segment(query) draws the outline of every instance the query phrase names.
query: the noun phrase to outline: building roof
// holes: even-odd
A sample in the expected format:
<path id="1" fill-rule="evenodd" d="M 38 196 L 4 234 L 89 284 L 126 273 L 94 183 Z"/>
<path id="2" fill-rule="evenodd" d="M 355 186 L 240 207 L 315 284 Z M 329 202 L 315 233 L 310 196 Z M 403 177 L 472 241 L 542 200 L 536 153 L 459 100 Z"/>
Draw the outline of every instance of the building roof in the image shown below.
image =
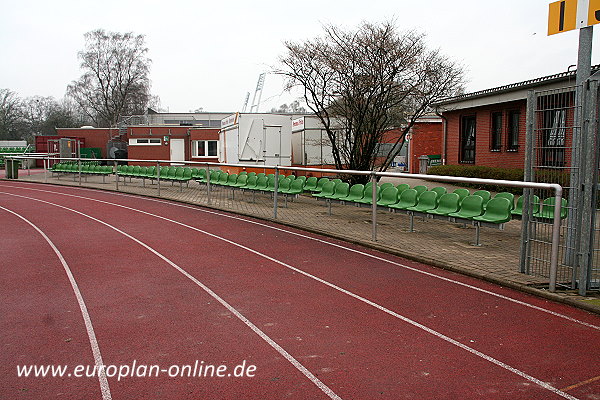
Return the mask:
<path id="1" fill-rule="evenodd" d="M 526 98 L 526 91 L 533 88 L 564 82 L 566 81 L 575 83 L 576 74 L 576 70 L 572 70 L 555 74 L 520 82 L 460 95 L 443 99 L 435 103 L 434 106 L 442 106 L 449 105 L 491 96 L 514 92 L 521 92 L 516 96 L 511 96 L 505 101 L 516 100 L 520 98 Z M 600 65 L 594 65 L 591 72 L 593 74 L 600 71 Z"/>

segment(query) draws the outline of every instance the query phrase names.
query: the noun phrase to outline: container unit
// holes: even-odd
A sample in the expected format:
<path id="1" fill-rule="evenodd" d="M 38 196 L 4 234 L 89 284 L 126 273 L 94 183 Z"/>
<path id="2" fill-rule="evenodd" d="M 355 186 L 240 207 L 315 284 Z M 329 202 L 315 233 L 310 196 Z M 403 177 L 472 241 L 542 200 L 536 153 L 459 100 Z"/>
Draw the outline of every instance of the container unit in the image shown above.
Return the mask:
<path id="1" fill-rule="evenodd" d="M 332 154 L 332 147 L 331 142 L 320 120 L 315 116 L 303 116 L 292 121 L 292 164 L 302 166 L 311 166 L 334 165 L 334 160 Z"/>
<path id="2" fill-rule="evenodd" d="M 292 116 L 275 114 L 237 113 L 221 120 L 221 130 L 219 136 L 219 162 L 228 163 L 240 163 L 247 164 L 291 166 L 291 136 Z"/>

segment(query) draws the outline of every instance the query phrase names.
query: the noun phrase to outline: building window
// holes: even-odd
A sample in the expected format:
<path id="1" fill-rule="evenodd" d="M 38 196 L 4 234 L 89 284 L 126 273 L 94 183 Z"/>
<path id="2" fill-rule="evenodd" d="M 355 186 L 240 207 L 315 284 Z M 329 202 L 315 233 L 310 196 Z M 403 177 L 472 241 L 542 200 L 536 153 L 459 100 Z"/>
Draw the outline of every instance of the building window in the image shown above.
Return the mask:
<path id="1" fill-rule="evenodd" d="M 490 151 L 501 151 L 502 140 L 503 116 L 501 112 L 496 112 L 491 114 L 491 136 Z"/>
<path id="2" fill-rule="evenodd" d="M 468 163 L 472 164 L 475 163 L 475 155 L 476 133 L 476 116 L 466 116 L 462 118 L 462 121 L 460 143 L 460 163 Z"/>
<path id="3" fill-rule="evenodd" d="M 161 139 L 157 138 L 144 138 L 140 139 L 129 139 L 129 145 L 161 145 Z"/>
<path id="4" fill-rule="evenodd" d="M 519 146 L 520 118 L 521 114 L 519 111 L 510 111 L 508 115 L 508 121 L 507 144 L 507 151 L 517 151 Z"/>
<path id="5" fill-rule="evenodd" d="M 556 109 L 552 110 L 544 111 L 544 128 L 542 154 L 542 165 L 550 167 L 562 167 L 565 163 L 565 147 L 566 125 L 566 109 Z"/>
<path id="6" fill-rule="evenodd" d="M 199 158 L 206 157 L 218 157 L 218 140 L 199 140 L 197 141 L 192 141 L 192 145 L 193 157 Z"/>

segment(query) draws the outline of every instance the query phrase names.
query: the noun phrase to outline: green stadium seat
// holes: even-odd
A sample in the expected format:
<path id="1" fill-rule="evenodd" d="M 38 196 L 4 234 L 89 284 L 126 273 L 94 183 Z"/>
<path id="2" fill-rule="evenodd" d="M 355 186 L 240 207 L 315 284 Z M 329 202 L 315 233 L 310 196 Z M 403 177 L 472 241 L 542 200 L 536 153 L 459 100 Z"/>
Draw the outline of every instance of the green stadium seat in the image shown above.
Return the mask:
<path id="1" fill-rule="evenodd" d="M 462 202 L 466 197 L 470 195 L 470 191 L 468 189 L 464 188 L 454 189 L 453 193 L 455 193 L 459 195 L 459 202 L 462 203 Z"/>
<path id="2" fill-rule="evenodd" d="M 397 190 L 398 190 L 398 194 L 405 190 L 410 189 L 410 185 L 405 183 L 404 184 L 400 184 L 396 186 Z"/>
<path id="3" fill-rule="evenodd" d="M 311 192 L 320 192 L 322 189 L 324 184 L 331 181 L 327 178 L 323 177 L 324 178 L 320 178 L 317 182 L 316 188 L 311 190 Z"/>
<path id="4" fill-rule="evenodd" d="M 298 195 L 304 192 L 304 180 L 302 179 L 295 179 L 291 184 L 290 189 L 286 192 L 284 193 L 288 194 L 293 195 Z"/>
<path id="5" fill-rule="evenodd" d="M 415 206 L 417 204 L 419 196 L 417 190 L 413 189 L 407 189 L 402 191 L 399 198 L 398 202 L 389 206 L 389 208 L 393 209 L 402 210 L 406 210 L 407 208 Z"/>
<path id="6" fill-rule="evenodd" d="M 491 194 L 489 191 L 485 190 L 478 190 L 473 193 L 473 195 L 477 195 L 482 197 L 483 199 L 483 206 L 485 210 L 486 205 L 489 201 L 491 198 Z"/>
<path id="7" fill-rule="evenodd" d="M 427 211 L 428 214 L 440 216 L 446 216 L 451 213 L 457 212 L 459 209 L 460 198 L 458 194 L 454 193 L 444 193 L 439 199 L 438 205 L 435 209 Z"/>
<path id="8" fill-rule="evenodd" d="M 478 195 L 471 195 L 466 197 L 462 200 L 461 205 L 459 211 L 448 214 L 449 217 L 457 218 L 462 219 L 471 219 L 476 216 L 480 216 L 484 212 L 483 205 L 483 198 Z"/>
<path id="9" fill-rule="evenodd" d="M 247 182 L 248 178 L 248 175 L 246 174 L 242 175 L 239 175 L 235 184 L 231 185 L 230 186 L 239 188 L 245 186 Z"/>
<path id="10" fill-rule="evenodd" d="M 428 191 L 427 187 L 423 185 L 416 185 L 418 186 L 414 186 L 413 189 L 416 190 L 419 196 L 425 192 Z"/>
<path id="11" fill-rule="evenodd" d="M 263 191 L 267 191 L 267 190 L 269 183 L 268 184 L 269 178 L 265 175 L 258 177 L 257 180 L 256 186 L 253 188 L 251 189 L 256 190 Z"/>
<path id="12" fill-rule="evenodd" d="M 333 181 L 327 181 L 323 186 L 321 191 L 317 193 L 313 193 L 312 196 L 318 199 L 319 198 L 323 198 L 327 196 L 333 195 L 335 191 L 335 187 L 337 186 L 337 183 Z"/>
<path id="13" fill-rule="evenodd" d="M 349 194 L 345 197 L 338 200 L 340 200 L 344 202 L 354 202 L 364 197 L 364 185 L 362 184 L 354 184 L 356 185 L 352 185 L 349 189 Z"/>
<path id="14" fill-rule="evenodd" d="M 511 210 L 515 209 L 514 208 L 514 194 L 507 192 L 500 192 L 495 195 L 494 198 L 505 198 L 509 200 L 511 206 Z"/>
<path id="15" fill-rule="evenodd" d="M 394 187 L 395 186 L 391 183 L 388 182 L 380 184 L 378 190 L 381 190 L 383 192 L 386 188 L 390 187 Z"/>
<path id="16" fill-rule="evenodd" d="M 259 178 L 255 175 L 252 176 L 248 175 L 246 182 L 246 184 L 242 186 L 239 187 L 242 189 L 255 189 L 256 185 Z"/>
<path id="17" fill-rule="evenodd" d="M 536 218 L 547 219 L 553 219 L 554 217 L 555 201 L 555 197 L 549 197 L 544 200 L 539 211 L 532 215 Z M 568 213 L 568 201 L 562 197 L 561 202 L 561 207 L 560 218 L 563 219 L 567 217 Z"/>
<path id="18" fill-rule="evenodd" d="M 316 190 L 317 186 L 318 178 L 316 177 L 310 177 L 308 178 L 307 178 L 305 183 L 304 186 L 304 190 L 309 191 L 311 191 Z"/>
<path id="19" fill-rule="evenodd" d="M 508 199 L 502 197 L 490 199 L 483 215 L 473 217 L 472 219 L 475 221 L 488 223 L 493 224 L 502 224 L 507 222 L 511 220 L 511 212 L 510 203 Z"/>
<path id="20" fill-rule="evenodd" d="M 355 203 L 360 204 L 366 204 L 370 205 L 372 204 L 373 192 L 373 185 L 369 185 L 367 184 L 364 191 L 364 195 L 362 199 L 356 200 Z M 381 197 L 381 190 L 377 187 L 376 201 L 379 201 Z"/>
<path id="21" fill-rule="evenodd" d="M 342 198 L 347 197 L 349 194 L 349 187 L 350 187 L 349 183 L 343 182 L 336 184 L 335 189 L 333 194 L 328 196 L 324 197 L 331 200 L 338 200 Z"/>
<path id="22" fill-rule="evenodd" d="M 442 195 L 446 194 L 447 193 L 447 189 L 444 187 L 439 186 L 431 189 L 431 191 L 433 191 L 437 193 L 438 194 L 438 198 L 441 199 Z"/>
<path id="23" fill-rule="evenodd" d="M 423 213 L 436 208 L 438 203 L 438 196 L 436 192 L 430 191 L 426 191 L 419 196 L 418 202 L 415 206 L 409 207 L 405 210 L 409 211 Z"/>
<path id="24" fill-rule="evenodd" d="M 525 196 L 520 196 L 517 202 L 515 208 L 510 212 L 514 216 L 522 216 L 523 210 L 523 202 L 525 198 Z M 539 212 L 540 204 L 540 200 L 538 196 L 536 195 L 532 195 L 532 214 L 538 213 Z"/>
<path id="25" fill-rule="evenodd" d="M 381 197 L 377 204 L 379 206 L 389 207 L 389 206 L 398 202 L 398 189 L 393 186 L 385 188 L 382 192 Z"/>

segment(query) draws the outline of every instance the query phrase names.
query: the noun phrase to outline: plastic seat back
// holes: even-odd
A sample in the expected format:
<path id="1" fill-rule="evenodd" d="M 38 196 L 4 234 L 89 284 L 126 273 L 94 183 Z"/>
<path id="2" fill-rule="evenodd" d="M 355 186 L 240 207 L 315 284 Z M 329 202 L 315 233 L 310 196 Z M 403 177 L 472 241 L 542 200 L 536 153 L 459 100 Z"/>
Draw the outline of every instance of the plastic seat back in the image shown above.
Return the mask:
<path id="1" fill-rule="evenodd" d="M 295 179 L 291 184 L 289 191 L 289 193 L 294 194 L 299 194 L 303 192 L 304 190 L 304 180 L 300 179 Z"/>
<path id="2" fill-rule="evenodd" d="M 486 210 L 483 215 L 474 217 L 473 220 L 484 222 L 496 224 L 504 223 L 510 221 L 511 215 L 510 201 L 505 198 L 501 197 L 491 199 L 487 204 Z"/>
<path id="3" fill-rule="evenodd" d="M 238 174 L 232 174 L 230 175 L 229 175 L 227 180 L 226 185 L 230 186 L 234 186 L 237 182 L 238 178 Z"/>
<path id="4" fill-rule="evenodd" d="M 458 194 L 454 193 L 444 193 L 439 199 L 438 205 L 435 209 L 430 211 L 431 214 L 442 215 L 447 215 L 451 213 L 457 212 L 459 210 L 459 206 L 460 198 Z"/>
<path id="5" fill-rule="evenodd" d="M 379 189 L 377 189 L 382 191 L 382 192 L 389 187 L 393 187 L 395 186 L 391 183 L 388 182 L 384 183 L 380 185 L 379 184 Z"/>
<path id="6" fill-rule="evenodd" d="M 334 193 L 330 196 L 332 199 L 336 199 L 341 198 L 348 196 L 349 192 L 349 187 L 350 187 L 349 183 L 343 182 L 342 183 L 338 183 L 335 187 Z"/>
<path id="7" fill-rule="evenodd" d="M 259 178 L 255 175 L 252 176 L 248 175 L 246 183 L 243 187 L 242 185 L 243 188 L 252 189 L 256 187 L 257 183 Z"/>
<path id="8" fill-rule="evenodd" d="M 555 201 L 555 197 L 550 197 L 545 199 L 542 204 L 540 209 L 534 216 L 539 218 L 552 219 L 554 218 Z M 562 197 L 561 202 L 561 210 L 560 215 L 561 219 L 566 218 L 568 214 L 567 209 L 568 205 L 568 201 Z"/>
<path id="9" fill-rule="evenodd" d="M 304 185 L 304 189 L 307 190 L 312 190 L 316 189 L 317 185 L 318 179 L 317 177 L 310 177 L 308 178 L 307 178 L 305 183 Z"/>
<path id="10" fill-rule="evenodd" d="M 483 203 L 485 209 L 487 203 L 488 203 L 491 198 L 491 194 L 489 191 L 485 190 L 478 190 L 473 193 L 473 195 L 477 195 L 483 198 Z"/>
<path id="11" fill-rule="evenodd" d="M 395 204 L 398 200 L 398 189 L 393 186 L 385 188 L 386 189 L 382 190 L 381 197 L 377 204 L 383 206 L 387 206 L 393 204 Z"/>
<path id="12" fill-rule="evenodd" d="M 186 167 L 185 169 L 184 167 L 183 179 L 186 180 L 191 180 L 192 178 L 192 172 L 190 168 Z"/>
<path id="13" fill-rule="evenodd" d="M 265 176 L 261 176 L 257 178 L 257 182 L 255 188 L 253 189 L 261 190 L 265 190 L 268 186 L 268 178 Z"/>
<path id="14" fill-rule="evenodd" d="M 437 193 L 438 194 L 438 198 L 441 199 L 442 196 L 447 193 L 447 189 L 444 187 L 439 186 L 431 189 L 431 191 L 433 191 Z"/>
<path id="15" fill-rule="evenodd" d="M 319 197 L 331 196 L 334 193 L 336 185 L 336 182 L 330 181 L 324 184 L 320 193 L 314 195 L 314 196 Z"/>
<path id="16" fill-rule="evenodd" d="M 246 185 L 248 180 L 248 175 L 246 174 L 242 175 L 239 175 L 235 184 L 236 187 L 241 187 Z"/>
<path id="17" fill-rule="evenodd" d="M 217 184 L 222 185 L 226 185 L 228 181 L 229 175 L 227 172 L 221 172 L 219 176 L 218 182 L 216 182 Z"/>
<path id="18" fill-rule="evenodd" d="M 249 178 L 257 175 L 256 172 L 249 172 L 251 173 L 247 173 L 247 175 Z"/>
<path id="19" fill-rule="evenodd" d="M 288 178 L 285 178 L 280 181 L 279 180 L 278 189 L 277 187 L 278 192 L 285 192 L 289 190 L 291 185 L 292 180 Z"/>
<path id="20" fill-rule="evenodd" d="M 466 197 L 470 195 L 470 191 L 468 189 L 464 188 L 454 189 L 453 193 L 455 193 L 459 195 L 459 202 L 462 203 L 462 202 Z"/>
<path id="21" fill-rule="evenodd" d="M 342 200 L 353 201 L 354 201 L 362 199 L 364 195 L 364 185 L 362 184 L 354 184 L 356 185 L 352 185 L 349 189 L 349 193 L 347 197 Z"/>
<path id="22" fill-rule="evenodd" d="M 438 197 L 437 193 L 433 191 L 426 191 L 419 196 L 418 202 L 416 206 L 410 208 L 408 209 L 412 211 L 423 212 L 437 208 L 437 204 Z"/>
<path id="23" fill-rule="evenodd" d="M 399 201 L 395 204 L 391 205 L 392 208 L 404 209 L 415 206 L 418 200 L 418 194 L 417 190 L 413 189 L 405 189 L 400 195 Z"/>
<path id="24" fill-rule="evenodd" d="M 418 185 L 412 188 L 415 190 L 416 190 L 419 196 L 425 192 L 427 191 L 427 187 L 423 185 Z"/>
<path id="25" fill-rule="evenodd" d="M 330 181 L 328 178 L 322 177 L 324 178 L 320 178 L 317 182 L 316 190 L 319 191 L 321 191 L 323 187 L 324 184 Z"/>
<path id="26" fill-rule="evenodd" d="M 511 209 L 512 211 L 514 208 L 514 194 L 507 192 L 500 192 L 495 195 L 494 198 L 505 198 L 510 201 Z"/>
<path id="27" fill-rule="evenodd" d="M 409 189 L 410 187 L 410 185 L 405 183 L 404 184 L 400 184 L 396 186 L 397 189 L 399 194 L 403 191 Z"/>

